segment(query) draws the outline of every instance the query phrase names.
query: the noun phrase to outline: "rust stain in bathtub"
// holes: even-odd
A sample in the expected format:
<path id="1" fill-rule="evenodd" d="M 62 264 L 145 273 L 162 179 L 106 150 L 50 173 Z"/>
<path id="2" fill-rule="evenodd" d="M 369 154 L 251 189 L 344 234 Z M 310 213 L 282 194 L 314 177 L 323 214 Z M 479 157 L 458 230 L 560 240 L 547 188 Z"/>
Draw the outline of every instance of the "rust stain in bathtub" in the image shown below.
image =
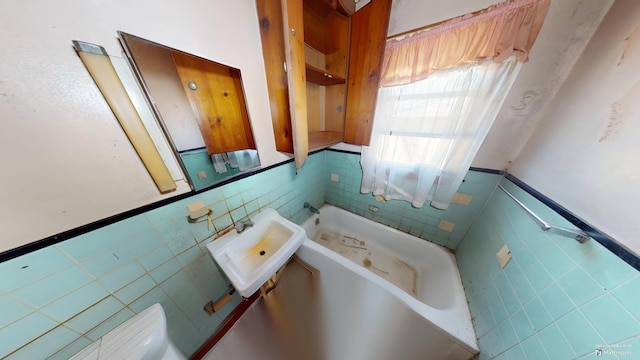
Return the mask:
<path id="1" fill-rule="evenodd" d="M 640 27 L 636 27 L 629 36 L 624 39 L 624 47 L 616 66 L 622 65 L 631 55 L 636 49 L 640 43 Z"/>
<path id="2" fill-rule="evenodd" d="M 621 115 L 622 113 L 622 105 L 618 102 L 614 102 L 611 106 L 610 114 L 604 134 L 601 137 L 598 142 L 601 143 L 608 140 L 618 134 L 619 131 L 618 128 L 622 123 Z"/>
<path id="3" fill-rule="evenodd" d="M 636 100 L 640 94 L 640 82 L 638 82 L 628 90 L 626 94 L 616 101 L 611 104 L 610 114 L 606 126 L 602 135 L 598 141 L 600 143 L 614 139 L 620 132 L 622 127 L 627 119 L 627 116 L 637 113 L 638 107 Z"/>
<path id="4" fill-rule="evenodd" d="M 412 291 L 412 295 L 417 296 L 417 284 L 415 280 L 417 279 L 417 271 L 415 268 L 404 261 L 400 259 L 397 259 L 403 264 L 408 268 L 409 268 L 412 273 L 414 279 L 413 284 Z"/>

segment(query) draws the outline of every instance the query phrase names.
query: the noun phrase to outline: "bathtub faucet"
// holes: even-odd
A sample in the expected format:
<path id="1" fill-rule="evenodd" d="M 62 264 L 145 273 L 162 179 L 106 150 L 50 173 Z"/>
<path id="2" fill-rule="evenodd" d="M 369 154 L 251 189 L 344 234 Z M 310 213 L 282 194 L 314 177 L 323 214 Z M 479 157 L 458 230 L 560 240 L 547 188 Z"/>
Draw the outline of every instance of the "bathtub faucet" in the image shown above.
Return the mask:
<path id="1" fill-rule="evenodd" d="M 304 204 L 304 208 L 309 208 L 310 211 L 316 214 L 320 214 L 319 210 L 310 205 L 308 202 L 305 202 Z"/>

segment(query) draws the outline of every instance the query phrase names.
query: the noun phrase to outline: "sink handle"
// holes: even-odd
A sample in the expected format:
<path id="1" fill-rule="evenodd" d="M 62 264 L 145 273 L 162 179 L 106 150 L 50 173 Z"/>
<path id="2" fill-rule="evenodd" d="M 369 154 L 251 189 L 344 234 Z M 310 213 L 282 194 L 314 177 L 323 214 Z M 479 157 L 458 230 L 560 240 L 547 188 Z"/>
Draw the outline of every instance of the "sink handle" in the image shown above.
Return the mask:
<path id="1" fill-rule="evenodd" d="M 235 229 L 237 232 L 239 234 L 245 231 L 246 229 L 255 225 L 253 221 L 251 219 L 247 218 L 246 220 L 238 222 L 239 223 L 235 224 Z"/>

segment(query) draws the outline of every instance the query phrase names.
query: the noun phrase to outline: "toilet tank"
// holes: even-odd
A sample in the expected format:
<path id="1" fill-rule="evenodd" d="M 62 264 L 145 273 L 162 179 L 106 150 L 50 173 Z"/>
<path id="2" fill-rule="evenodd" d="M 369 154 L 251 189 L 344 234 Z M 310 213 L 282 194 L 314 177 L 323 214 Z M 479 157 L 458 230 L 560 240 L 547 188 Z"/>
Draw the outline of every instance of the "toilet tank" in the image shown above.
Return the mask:
<path id="1" fill-rule="evenodd" d="M 166 324 L 166 318 L 163 309 L 160 304 L 154 304 L 112 330 L 72 357 L 73 360 L 94 360 L 115 359 L 140 360 L 163 359 L 171 343 L 167 333 Z"/>

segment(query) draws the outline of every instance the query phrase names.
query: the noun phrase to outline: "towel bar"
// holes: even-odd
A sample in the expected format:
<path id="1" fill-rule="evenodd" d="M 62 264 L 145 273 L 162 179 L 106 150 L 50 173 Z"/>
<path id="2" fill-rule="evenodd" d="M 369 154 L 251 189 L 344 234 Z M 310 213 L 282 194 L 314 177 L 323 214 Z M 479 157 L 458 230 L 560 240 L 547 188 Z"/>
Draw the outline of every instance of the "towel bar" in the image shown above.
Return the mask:
<path id="1" fill-rule="evenodd" d="M 540 224 L 543 231 L 550 231 L 562 235 L 572 237 L 580 243 L 583 243 L 591 237 L 585 232 L 580 230 L 575 230 L 557 226 L 552 225 L 547 222 L 541 218 L 531 210 L 527 206 L 517 199 L 510 193 L 501 185 L 498 185 L 499 188 L 512 199 L 530 215 Z"/>

